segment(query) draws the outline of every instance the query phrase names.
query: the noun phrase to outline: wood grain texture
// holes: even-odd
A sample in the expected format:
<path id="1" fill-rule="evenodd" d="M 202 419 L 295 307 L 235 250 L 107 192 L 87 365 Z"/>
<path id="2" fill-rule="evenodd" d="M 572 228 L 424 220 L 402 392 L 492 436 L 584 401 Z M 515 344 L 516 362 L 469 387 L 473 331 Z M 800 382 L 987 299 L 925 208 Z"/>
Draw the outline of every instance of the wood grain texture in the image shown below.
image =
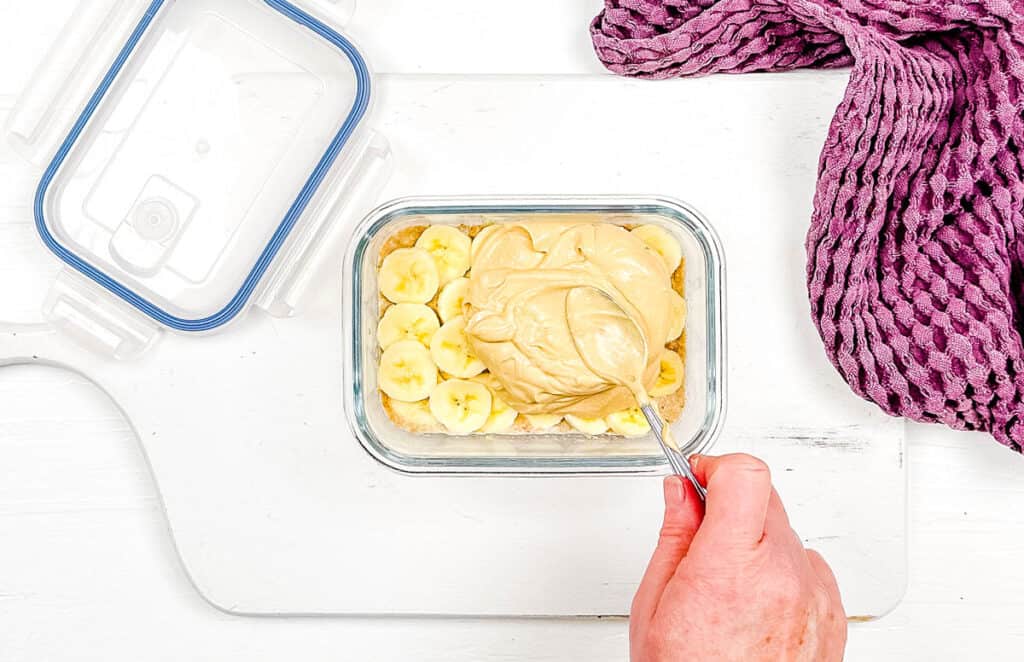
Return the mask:
<path id="1" fill-rule="evenodd" d="M 134 436 L 110 401 L 84 379 L 51 368 L 17 367 L 0 372 L 0 397 L 5 421 L 0 427 L 0 629 L 0 659 L 9 660 L 303 660 L 372 659 L 385 660 L 625 660 L 625 625 L 620 621 L 349 619 L 257 619 L 228 616 L 207 605 L 191 588 L 172 547 L 153 483 Z M 898 609 L 878 622 L 852 627 L 848 660 L 1017 660 L 1024 633 L 1017 619 L 1024 569 L 1016 562 L 1024 548 L 1024 515 L 1019 507 L 1022 461 L 979 436 L 914 425 L 911 430 L 910 588 Z M 51 417 L 53 405 L 66 412 L 60 421 Z"/>
<path id="2" fill-rule="evenodd" d="M 86 374 L 125 411 L 152 467 L 183 563 L 201 593 L 224 610 L 247 614 L 310 613 L 545 615 L 625 615 L 661 510 L 658 477 L 520 480 L 399 476 L 376 463 L 358 444 L 340 407 L 353 379 L 344 373 L 342 247 L 352 239 L 343 237 L 312 277 L 312 294 L 296 319 L 272 319 L 258 310 L 218 334 L 195 338 L 169 334 L 142 361 L 107 362 L 57 335 L 22 333 L 10 339 L 2 357 L 40 358 Z M 834 72 L 827 76 L 728 77 L 652 85 L 601 77 L 565 80 L 382 76 L 377 124 L 394 148 L 394 175 L 381 194 L 382 200 L 418 193 L 666 192 L 687 200 L 707 215 L 722 237 L 728 272 L 729 412 L 717 451 L 749 451 L 780 467 L 775 479 L 799 531 L 832 560 L 853 616 L 877 616 L 890 610 L 902 596 L 905 579 L 903 426 L 852 395 L 816 348 L 819 342 L 806 313 L 800 250 L 815 175 L 811 164 L 844 78 Z M 674 119 L 685 126 L 728 127 L 728 131 L 671 132 L 644 123 L 631 128 L 631 139 L 598 145 L 594 128 L 627 116 L 636 107 L 679 108 Z M 874 488 L 864 495 L 856 491 L 864 475 L 870 475 Z M 737 196 L 730 171 L 747 183 Z M 351 233 L 361 214 L 340 220 Z M 417 563 L 409 563 L 406 550 L 415 541 Z M 521 133 L 501 129 L 517 123 L 530 129 Z M 609 163 L 644 165 L 612 170 Z M 706 159 L 678 158 L 686 154 L 706 154 Z"/>

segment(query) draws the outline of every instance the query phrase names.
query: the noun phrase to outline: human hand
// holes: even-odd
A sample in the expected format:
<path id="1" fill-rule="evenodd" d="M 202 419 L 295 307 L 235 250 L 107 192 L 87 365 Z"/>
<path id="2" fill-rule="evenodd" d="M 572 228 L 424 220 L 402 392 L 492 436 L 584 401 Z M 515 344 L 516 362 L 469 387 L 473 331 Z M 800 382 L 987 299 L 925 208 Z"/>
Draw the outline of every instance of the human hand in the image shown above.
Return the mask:
<path id="1" fill-rule="evenodd" d="M 677 660 L 830 662 L 843 659 L 846 640 L 846 619 L 836 581 L 827 563 L 817 552 L 806 550 L 790 524 L 781 500 L 773 488 L 767 465 L 748 455 L 694 458 L 694 472 L 708 491 L 706 511 L 692 485 L 677 476 L 668 477 L 664 484 L 666 510 L 658 544 L 633 602 L 630 621 L 631 659 L 635 662 L 665 662 Z"/>

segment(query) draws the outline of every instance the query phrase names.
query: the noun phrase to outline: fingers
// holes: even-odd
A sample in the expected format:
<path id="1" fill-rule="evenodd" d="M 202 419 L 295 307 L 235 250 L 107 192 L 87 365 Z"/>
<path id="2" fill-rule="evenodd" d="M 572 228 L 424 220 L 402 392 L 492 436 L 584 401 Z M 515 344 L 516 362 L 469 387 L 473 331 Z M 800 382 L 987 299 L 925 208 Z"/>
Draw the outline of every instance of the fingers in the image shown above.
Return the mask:
<path id="1" fill-rule="evenodd" d="M 837 581 L 832 570 L 821 554 L 814 550 L 807 550 L 806 553 L 811 566 L 817 576 L 825 586 L 828 591 L 833 607 L 839 611 L 841 616 L 845 619 L 845 614 Z"/>
<path id="2" fill-rule="evenodd" d="M 693 537 L 700 525 L 703 513 L 699 498 L 691 484 L 677 476 L 669 476 L 664 482 L 665 513 L 657 545 L 633 602 L 631 613 L 631 629 L 645 627 L 652 617 L 668 582 L 688 550 Z"/>
<path id="3" fill-rule="evenodd" d="M 847 640 L 847 617 L 836 578 L 828 564 L 818 552 L 813 550 L 807 550 L 806 555 L 813 572 L 823 584 L 827 593 L 829 602 L 827 614 L 827 625 L 823 624 L 825 630 L 831 629 L 836 643 L 836 653 L 832 659 L 842 660 Z"/>
<path id="4" fill-rule="evenodd" d="M 697 477 L 707 488 L 706 513 L 701 535 L 739 545 L 756 545 L 764 536 L 769 507 L 773 494 L 770 471 L 763 461 L 748 455 L 736 454 L 717 457 L 700 457 L 694 468 Z M 773 516 L 773 521 L 780 521 L 777 511 Z"/>

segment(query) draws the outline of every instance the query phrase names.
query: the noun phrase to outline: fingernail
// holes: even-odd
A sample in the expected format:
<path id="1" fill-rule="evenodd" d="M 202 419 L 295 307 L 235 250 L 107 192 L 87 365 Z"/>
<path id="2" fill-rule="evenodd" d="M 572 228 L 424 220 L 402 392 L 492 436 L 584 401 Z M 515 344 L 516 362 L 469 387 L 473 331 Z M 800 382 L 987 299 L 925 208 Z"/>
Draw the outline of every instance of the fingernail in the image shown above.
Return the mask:
<path id="1" fill-rule="evenodd" d="M 677 476 L 667 476 L 663 482 L 665 503 L 667 507 L 679 506 L 685 503 L 686 499 L 686 491 L 683 479 Z"/>

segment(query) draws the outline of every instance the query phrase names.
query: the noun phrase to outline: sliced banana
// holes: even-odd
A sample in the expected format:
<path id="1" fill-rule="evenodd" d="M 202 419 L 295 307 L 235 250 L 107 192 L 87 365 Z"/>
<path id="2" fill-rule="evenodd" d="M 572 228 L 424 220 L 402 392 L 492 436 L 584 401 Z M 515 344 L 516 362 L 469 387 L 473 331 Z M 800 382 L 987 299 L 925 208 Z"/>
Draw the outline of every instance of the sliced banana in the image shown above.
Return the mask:
<path id="1" fill-rule="evenodd" d="M 546 430 L 554 427 L 560 423 L 563 417 L 559 415 L 549 414 L 535 414 L 531 415 L 524 415 L 524 416 L 534 430 Z"/>
<path id="2" fill-rule="evenodd" d="M 441 425 L 431 412 L 428 399 L 410 403 L 392 399 L 389 404 L 392 411 L 397 419 L 397 423 L 402 427 L 413 432 L 428 432 L 437 431 Z"/>
<path id="3" fill-rule="evenodd" d="M 443 287 L 438 297 L 437 306 L 440 317 L 442 322 L 446 322 L 453 318 L 464 314 L 463 305 L 469 289 L 470 282 L 468 278 L 461 277 L 453 280 Z"/>
<path id="4" fill-rule="evenodd" d="M 480 374 L 485 368 L 484 364 L 477 358 L 470 347 L 465 331 L 465 318 L 459 315 L 446 322 L 433 336 L 430 348 L 430 353 L 434 361 L 441 370 L 455 377 L 466 379 Z"/>
<path id="5" fill-rule="evenodd" d="M 440 278 L 439 282 L 442 286 L 456 278 L 462 277 L 470 269 L 470 261 L 472 241 L 466 234 L 454 227 L 442 225 L 433 225 L 422 233 L 415 245 L 419 248 L 427 251 L 435 261 Z"/>
<path id="6" fill-rule="evenodd" d="M 407 340 L 396 343 L 385 349 L 381 357 L 378 373 L 378 381 L 380 389 L 394 400 L 406 402 L 414 402 L 428 398 L 437 383 L 437 369 L 428 350 L 416 340 Z"/>
<path id="7" fill-rule="evenodd" d="M 584 418 L 572 415 L 566 415 L 565 420 L 576 430 L 589 435 L 600 435 L 608 432 L 609 426 L 605 419 L 601 418 Z"/>
<path id="8" fill-rule="evenodd" d="M 628 437 L 637 437 L 645 435 L 650 431 L 650 427 L 642 411 L 637 406 L 629 409 L 611 414 L 606 419 L 611 430 L 617 434 Z"/>
<path id="9" fill-rule="evenodd" d="M 430 411 L 451 432 L 457 434 L 467 434 L 477 431 L 487 423 L 492 411 L 492 397 L 489 389 L 484 385 L 477 382 L 458 379 L 441 382 L 430 395 Z"/>
<path id="10" fill-rule="evenodd" d="M 411 303 L 426 304 L 436 295 L 439 285 L 439 276 L 437 267 L 431 254 L 421 248 L 403 248 L 390 253 L 383 261 L 379 275 L 379 287 L 382 295 L 394 303 Z"/>
<path id="11" fill-rule="evenodd" d="M 666 342 L 671 342 L 676 340 L 681 336 L 686 325 L 688 313 L 688 308 L 685 299 L 676 293 L 672 291 L 672 307 L 670 312 L 671 325 Z"/>
<path id="12" fill-rule="evenodd" d="M 676 392 L 682 386 L 685 373 L 684 364 L 678 353 L 665 349 L 659 357 L 659 373 L 656 383 L 649 390 L 649 395 L 656 398 L 666 396 Z"/>
<path id="13" fill-rule="evenodd" d="M 644 225 L 633 229 L 632 233 L 642 240 L 648 246 L 660 255 L 665 262 L 670 274 L 675 272 L 682 260 L 682 250 L 678 241 L 665 229 L 656 225 Z"/>
<path id="14" fill-rule="evenodd" d="M 492 398 L 491 411 L 490 415 L 479 431 L 485 433 L 499 433 L 506 432 L 512 428 L 518 416 L 518 412 L 511 408 L 500 396 L 497 382 L 491 374 L 486 372 L 471 379 L 486 386 L 490 392 Z"/>
<path id="15" fill-rule="evenodd" d="M 377 334 L 378 342 L 383 349 L 403 340 L 414 340 L 428 348 L 433 335 L 441 327 L 437 316 L 431 308 L 423 304 L 413 304 L 403 303 L 393 305 L 388 308 L 378 325 Z"/>

